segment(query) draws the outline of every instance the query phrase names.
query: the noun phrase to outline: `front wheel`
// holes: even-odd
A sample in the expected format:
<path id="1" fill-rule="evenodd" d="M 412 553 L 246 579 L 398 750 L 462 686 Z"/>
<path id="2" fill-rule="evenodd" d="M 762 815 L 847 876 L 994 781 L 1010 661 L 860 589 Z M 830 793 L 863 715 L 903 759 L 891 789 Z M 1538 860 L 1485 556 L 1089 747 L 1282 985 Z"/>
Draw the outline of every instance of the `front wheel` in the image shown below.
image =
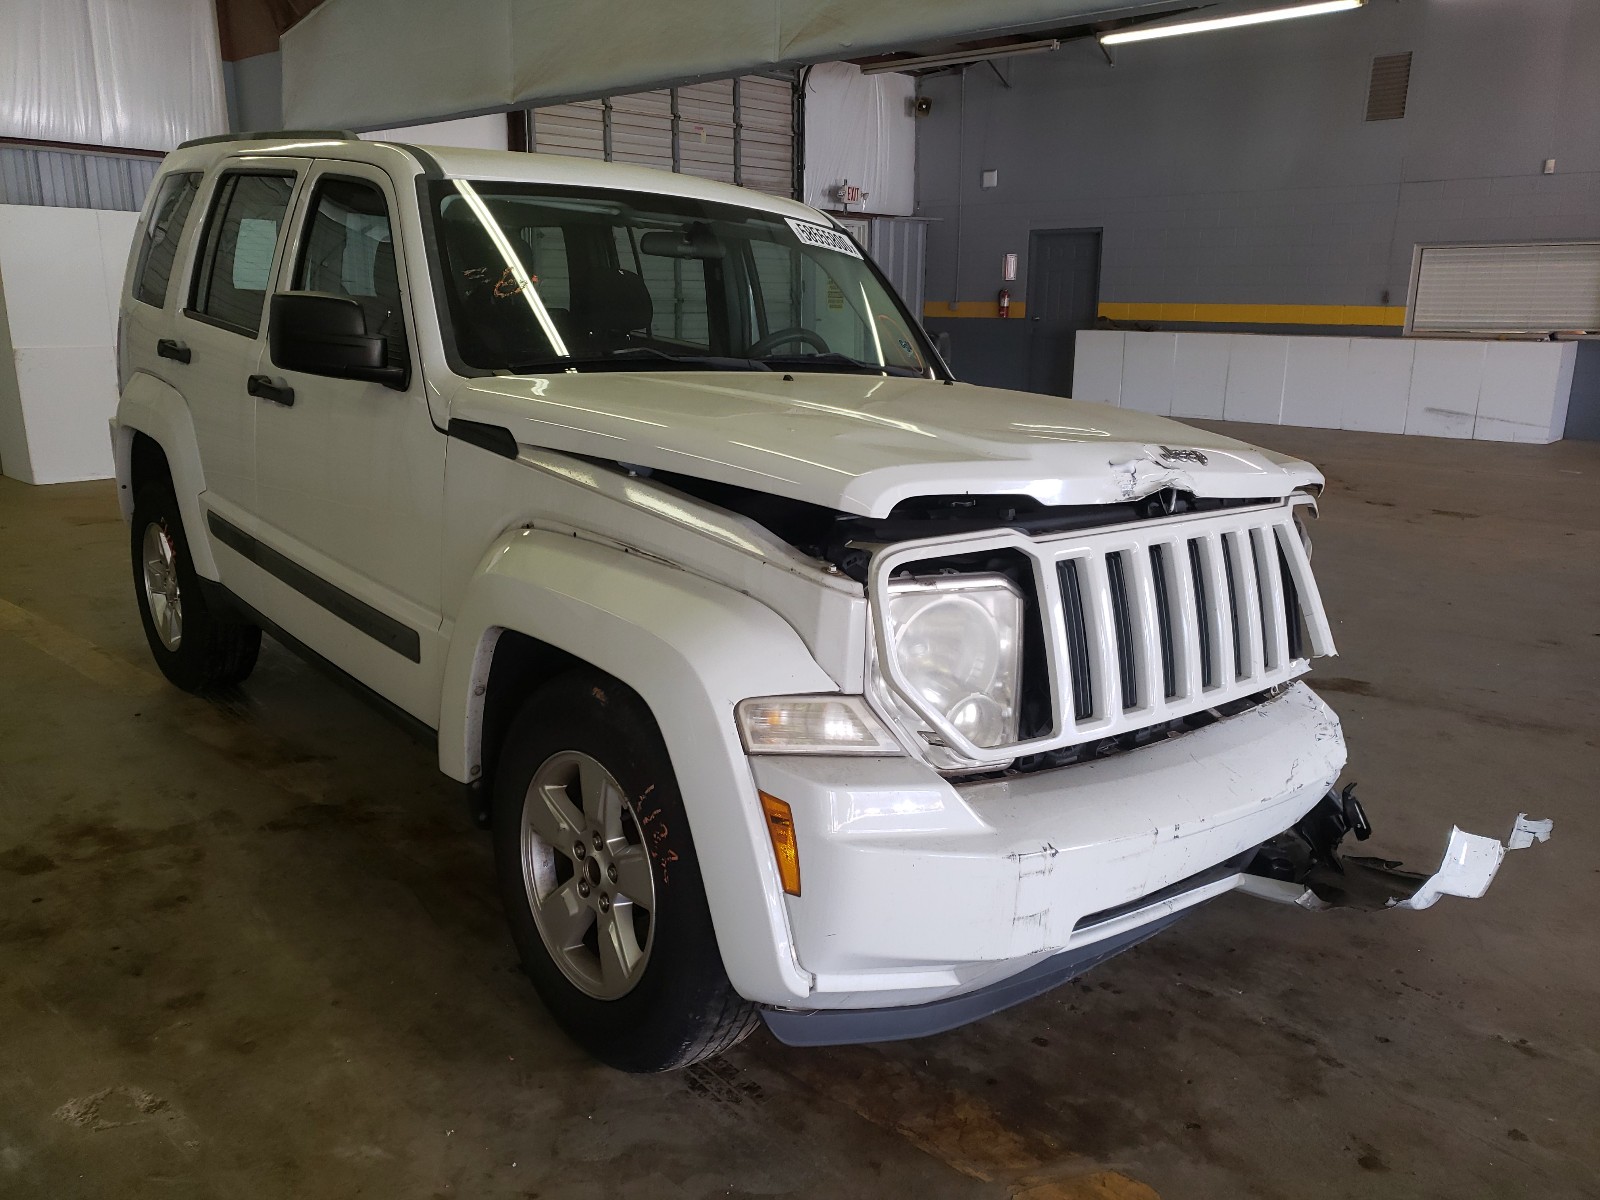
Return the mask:
<path id="1" fill-rule="evenodd" d="M 494 837 L 498 873 L 511 931 L 527 971 L 549 1010 L 570 1036 L 598 1059 L 622 1070 L 644 1072 L 677 1068 L 722 1052 L 747 1036 L 757 1018 L 753 1007 L 734 992 L 721 962 L 687 819 L 664 744 L 648 709 L 634 692 L 607 676 L 584 668 L 551 681 L 526 702 L 505 737 L 494 788 Z"/>

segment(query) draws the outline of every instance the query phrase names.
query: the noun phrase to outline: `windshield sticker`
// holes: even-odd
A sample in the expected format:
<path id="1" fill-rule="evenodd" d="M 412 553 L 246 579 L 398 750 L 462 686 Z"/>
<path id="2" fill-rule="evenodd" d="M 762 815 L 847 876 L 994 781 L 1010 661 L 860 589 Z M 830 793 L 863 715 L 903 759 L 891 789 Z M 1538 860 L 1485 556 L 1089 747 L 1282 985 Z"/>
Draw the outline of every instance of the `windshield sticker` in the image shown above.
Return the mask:
<path id="1" fill-rule="evenodd" d="M 813 223 L 786 218 L 788 224 L 799 240 L 806 245 L 832 250 L 861 260 L 862 255 L 848 237 L 839 231 Z"/>

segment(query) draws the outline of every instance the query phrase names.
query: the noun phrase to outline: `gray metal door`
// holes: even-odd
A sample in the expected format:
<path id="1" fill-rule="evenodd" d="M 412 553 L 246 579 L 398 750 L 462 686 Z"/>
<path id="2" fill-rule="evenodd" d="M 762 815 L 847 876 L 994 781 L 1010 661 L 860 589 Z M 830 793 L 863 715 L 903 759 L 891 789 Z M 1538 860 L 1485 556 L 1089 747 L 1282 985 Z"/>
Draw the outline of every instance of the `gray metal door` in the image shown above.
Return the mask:
<path id="1" fill-rule="evenodd" d="M 1030 329 L 1029 342 L 1028 387 L 1029 391 L 1066 396 L 1071 391 L 1076 330 L 1090 327 L 1097 315 L 1101 240 L 1101 231 L 1048 230 L 1031 232 L 1026 316 Z"/>

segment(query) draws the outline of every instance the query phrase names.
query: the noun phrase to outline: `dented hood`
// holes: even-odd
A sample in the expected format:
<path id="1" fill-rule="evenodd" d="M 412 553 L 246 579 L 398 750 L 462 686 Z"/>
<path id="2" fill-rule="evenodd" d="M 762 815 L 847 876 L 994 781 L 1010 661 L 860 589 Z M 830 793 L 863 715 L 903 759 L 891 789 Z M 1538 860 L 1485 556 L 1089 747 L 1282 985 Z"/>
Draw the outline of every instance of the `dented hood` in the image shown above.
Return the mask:
<path id="1" fill-rule="evenodd" d="M 1103 504 L 1135 499 L 1167 487 L 1222 498 L 1275 498 L 1323 480 L 1309 464 L 1160 417 L 1068 399 L 920 379 L 800 372 L 792 374 L 666 371 L 573 373 L 476 379 L 464 383 L 452 399 L 450 417 L 506 427 L 521 445 L 590 456 L 746 487 L 862 516 L 885 517 L 900 500 L 924 495 L 1026 494 L 1046 505 Z"/>

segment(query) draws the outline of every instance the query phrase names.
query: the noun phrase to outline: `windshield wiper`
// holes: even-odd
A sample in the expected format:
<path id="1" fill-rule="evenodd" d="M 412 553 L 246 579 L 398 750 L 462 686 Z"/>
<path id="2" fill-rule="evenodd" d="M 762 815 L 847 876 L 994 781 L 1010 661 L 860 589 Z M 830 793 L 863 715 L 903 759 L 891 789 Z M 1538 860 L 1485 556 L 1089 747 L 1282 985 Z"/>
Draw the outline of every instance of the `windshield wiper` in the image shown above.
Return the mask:
<path id="1" fill-rule="evenodd" d="M 841 367 L 848 368 L 852 373 L 881 374 L 921 378 L 926 373 L 906 366 L 872 363 L 837 352 L 812 354 L 772 355 L 758 361 L 770 364 L 780 365 L 786 369 L 801 369 L 836 370 Z"/>
<path id="2" fill-rule="evenodd" d="M 677 355 L 651 347 L 627 347 L 607 355 L 560 358 L 532 362 L 508 364 L 508 369 L 517 374 L 540 374 L 566 371 L 649 370 L 663 367 L 736 371 L 769 371 L 773 369 L 760 360 L 710 355 Z"/>

